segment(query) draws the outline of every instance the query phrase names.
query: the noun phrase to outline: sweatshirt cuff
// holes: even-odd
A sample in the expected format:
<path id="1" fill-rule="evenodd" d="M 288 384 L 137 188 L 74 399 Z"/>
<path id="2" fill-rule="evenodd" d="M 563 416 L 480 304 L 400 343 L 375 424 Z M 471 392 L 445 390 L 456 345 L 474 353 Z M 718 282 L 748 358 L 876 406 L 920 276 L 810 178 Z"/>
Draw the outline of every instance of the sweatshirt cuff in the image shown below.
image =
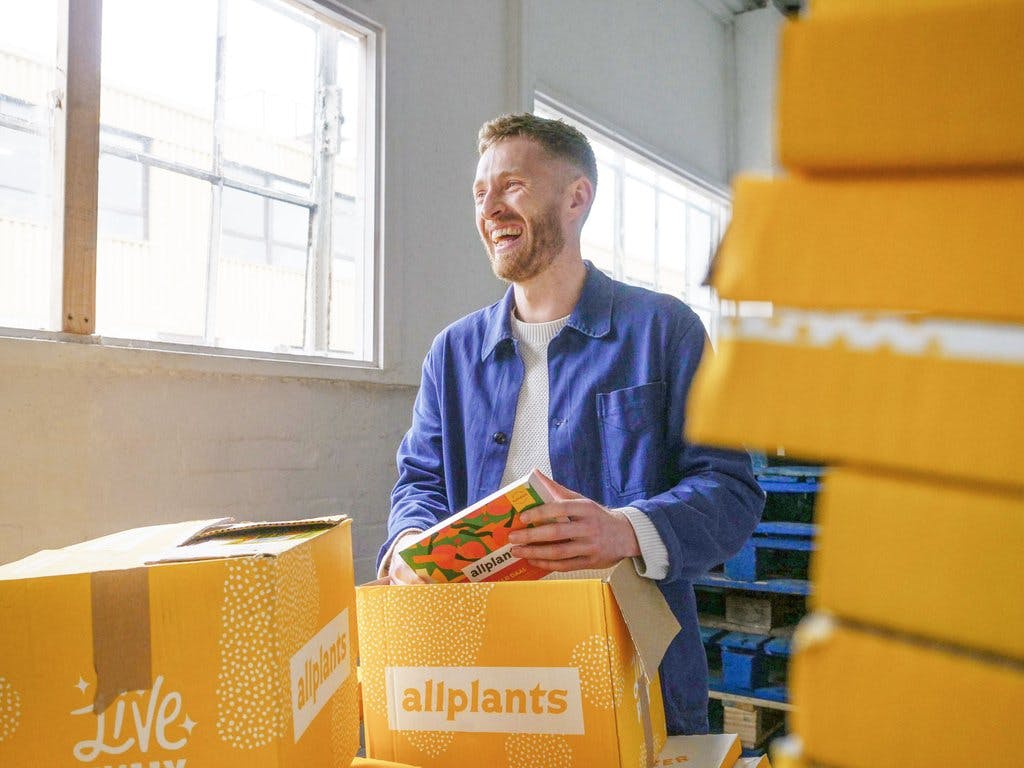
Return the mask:
<path id="1" fill-rule="evenodd" d="M 653 522 L 641 511 L 633 507 L 623 507 L 616 510 L 624 514 L 634 530 L 640 549 L 640 556 L 632 557 L 634 568 L 639 576 L 657 581 L 667 577 L 669 569 L 669 559 L 668 552 Z"/>
<path id="2" fill-rule="evenodd" d="M 395 553 L 397 544 L 408 534 L 417 533 L 422 533 L 422 529 L 413 528 L 409 528 L 400 532 L 393 540 L 391 545 L 382 559 L 377 572 L 377 579 L 385 578 L 389 574 L 391 560 Z"/>

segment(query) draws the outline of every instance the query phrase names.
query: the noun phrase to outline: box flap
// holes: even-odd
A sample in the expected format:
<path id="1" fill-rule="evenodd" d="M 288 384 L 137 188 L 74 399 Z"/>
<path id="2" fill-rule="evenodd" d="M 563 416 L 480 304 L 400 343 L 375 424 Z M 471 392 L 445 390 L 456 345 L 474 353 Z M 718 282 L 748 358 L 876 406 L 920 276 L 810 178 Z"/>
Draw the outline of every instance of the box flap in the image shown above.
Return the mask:
<path id="1" fill-rule="evenodd" d="M 627 559 L 616 565 L 605 579 L 611 588 L 624 619 L 641 663 L 642 673 L 648 682 L 653 678 L 668 647 L 680 630 L 681 626 L 655 583 L 638 575 L 631 561 Z"/>
<path id="2" fill-rule="evenodd" d="M 57 550 L 45 550 L 4 566 L 0 566 L 0 580 L 9 580 L 110 571 L 126 570 L 156 564 L 247 556 L 274 556 L 299 544 L 306 539 L 347 520 L 347 516 L 339 515 L 298 520 L 265 522 L 237 522 L 229 517 L 136 528 L 79 543 Z"/>
<path id="3" fill-rule="evenodd" d="M 742 747 L 738 734 L 732 733 L 723 734 L 687 735 L 677 735 L 668 737 L 655 765 L 667 765 L 683 762 L 694 768 L 734 768 L 735 763 L 741 757 Z"/>
<path id="4" fill-rule="evenodd" d="M 210 527 L 223 524 L 231 518 L 218 518 L 136 528 L 71 545 L 62 549 L 41 551 L 18 561 L 0 567 L 0 581 L 129 569 L 144 566 L 154 554 L 177 546 Z"/>
<path id="5" fill-rule="evenodd" d="M 203 529 L 183 543 L 154 554 L 146 564 L 157 564 L 240 557 L 277 556 L 311 538 L 350 519 L 345 514 L 299 520 L 256 522 L 237 522 L 229 520 Z"/>

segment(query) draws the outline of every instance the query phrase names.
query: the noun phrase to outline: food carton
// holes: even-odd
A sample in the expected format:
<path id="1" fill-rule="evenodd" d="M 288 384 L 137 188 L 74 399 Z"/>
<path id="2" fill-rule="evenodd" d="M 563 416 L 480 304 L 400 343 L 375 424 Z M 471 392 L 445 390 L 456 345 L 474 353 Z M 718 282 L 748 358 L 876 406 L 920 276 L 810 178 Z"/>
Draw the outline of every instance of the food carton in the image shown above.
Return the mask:
<path id="1" fill-rule="evenodd" d="M 229 521 L 202 521 L 135 529 L 59 550 L 44 551 L 0 569 L 0 766 L 187 768 L 286 768 L 311 765 L 348 766 L 358 748 L 355 628 L 350 521 L 339 517 L 286 523 L 229 525 Z"/>
<path id="2" fill-rule="evenodd" d="M 510 532 L 528 527 L 519 517 L 522 512 L 541 505 L 551 500 L 543 483 L 533 471 L 427 530 L 412 544 L 398 553 L 416 573 L 426 580 L 442 583 L 522 580 L 540 579 L 550 572 L 512 555 L 508 537 Z"/>
<path id="3" fill-rule="evenodd" d="M 678 624 L 654 583 L 637 576 L 629 560 L 596 578 L 393 586 L 377 584 L 357 588 L 366 747 L 368 756 L 434 768 L 485 765 L 491 768 L 561 768 L 565 766 L 616 768 L 652 765 L 665 740 L 665 724 L 657 669 L 666 647 L 678 631 Z"/>
<path id="4" fill-rule="evenodd" d="M 738 734 L 711 734 L 707 735 L 677 735 L 668 738 L 655 764 L 658 768 L 670 768 L 675 765 L 684 768 L 735 768 L 742 752 L 742 746 Z"/>

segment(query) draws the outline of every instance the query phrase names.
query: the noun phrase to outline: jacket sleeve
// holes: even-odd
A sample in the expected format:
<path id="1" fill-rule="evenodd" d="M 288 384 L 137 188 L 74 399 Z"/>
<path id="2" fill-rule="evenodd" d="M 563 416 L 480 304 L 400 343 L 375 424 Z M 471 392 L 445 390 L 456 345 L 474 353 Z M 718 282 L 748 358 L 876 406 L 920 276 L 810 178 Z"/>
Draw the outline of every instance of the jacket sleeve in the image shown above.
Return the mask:
<path id="1" fill-rule="evenodd" d="M 388 521 L 388 535 L 377 556 L 377 568 L 399 534 L 410 528 L 426 530 L 450 515 L 445 484 L 440 379 L 442 340 L 439 336 L 434 342 L 423 364 L 421 383 L 414 405 L 411 427 L 403 438 L 397 453 L 398 478 L 391 494 L 391 505 Z"/>
<path id="2" fill-rule="evenodd" d="M 703 353 L 712 354 L 699 318 L 691 316 L 690 322 L 683 324 L 670 346 L 669 360 L 678 362 L 678 369 L 669 375 L 671 404 L 669 410 L 671 435 L 668 459 L 675 484 L 664 492 L 650 498 L 632 501 L 630 505 L 644 512 L 655 525 L 669 554 L 669 569 L 663 583 L 679 580 L 693 580 L 738 552 L 754 530 L 761 517 L 765 496 L 755 480 L 749 456 L 745 452 L 686 442 L 683 436 L 687 394 Z"/>

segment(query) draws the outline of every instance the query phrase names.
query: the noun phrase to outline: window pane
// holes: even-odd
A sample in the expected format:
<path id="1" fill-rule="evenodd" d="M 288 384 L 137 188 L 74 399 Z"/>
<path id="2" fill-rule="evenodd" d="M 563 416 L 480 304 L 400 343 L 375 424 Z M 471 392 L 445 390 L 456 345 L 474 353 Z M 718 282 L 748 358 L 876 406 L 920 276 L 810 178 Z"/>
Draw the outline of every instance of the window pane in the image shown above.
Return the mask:
<path id="1" fill-rule="evenodd" d="M 355 358 L 366 358 L 372 356 L 367 337 L 367 316 L 373 312 L 373 274 L 369 257 L 366 218 L 371 207 L 367 201 L 366 173 L 368 141 L 364 130 L 368 80 L 369 76 L 365 66 L 364 41 L 356 36 L 340 32 L 336 35 L 337 63 L 338 107 L 340 111 L 339 141 L 334 166 L 334 199 L 332 221 L 332 250 L 329 304 L 328 343 L 332 352 Z"/>
<path id="2" fill-rule="evenodd" d="M 624 253 L 622 267 L 622 275 L 625 280 L 649 287 L 655 287 L 655 195 L 653 187 L 646 183 L 627 177 L 624 182 L 623 211 L 623 233 Z"/>
<path id="3" fill-rule="evenodd" d="M 231 188 L 225 187 L 222 194 L 222 227 L 224 232 L 236 235 L 242 235 L 263 240 L 266 236 L 266 223 L 265 218 L 266 198 Z"/>
<path id="4" fill-rule="evenodd" d="M 225 159 L 241 165 L 269 171 L 277 175 L 309 183 L 312 175 L 316 35 L 312 20 L 298 20 L 295 13 L 252 0 L 227 0 L 224 87 L 224 149 Z"/>
<path id="5" fill-rule="evenodd" d="M 680 298 L 684 298 L 685 290 L 686 245 L 686 213 L 685 206 L 680 200 L 663 193 L 658 196 L 658 260 L 659 266 L 658 289 Z"/>
<path id="6" fill-rule="evenodd" d="M 97 333 L 107 336 L 203 343 L 205 325 L 211 193 L 210 184 L 173 172 L 149 167 L 149 186 L 152 203 L 147 238 L 143 241 L 131 241 L 102 232 L 98 240 L 97 265 Z"/>
<path id="7" fill-rule="evenodd" d="M 54 88 L 57 29 L 57 3 L 53 0 L 42 0 L 28 4 L 18 0 L 0 0 L 0 168 L 0 326 L 46 329 L 55 329 L 56 313 L 53 305 L 59 271 L 55 268 L 52 242 L 53 198 L 51 194 L 53 169 L 50 146 L 50 116 L 47 93 Z"/>
<path id="8" fill-rule="evenodd" d="M 687 294 L 689 302 L 709 306 L 712 302 L 711 289 L 700 285 L 706 278 L 712 247 L 712 224 L 710 214 L 703 210 L 690 206 L 688 210 L 687 267 Z"/>
<path id="9" fill-rule="evenodd" d="M 269 256 L 262 264 L 235 249 L 241 240 L 225 237 L 218 261 L 215 334 L 219 346 L 272 351 L 294 351 L 303 347 L 304 331 L 306 276 L 306 249 L 280 247 L 264 240 L 259 244 Z M 281 232 L 282 241 L 299 239 L 304 245 L 308 231 L 308 208 L 275 201 L 271 207 L 270 231 Z"/>
<path id="10" fill-rule="evenodd" d="M 581 236 L 581 247 L 584 257 L 590 260 L 599 268 L 610 274 L 614 272 L 615 250 L 615 204 L 616 174 L 610 166 L 598 162 L 598 184 L 596 196 Z"/>
<path id="11" fill-rule="evenodd" d="M 207 170 L 212 168 L 214 100 L 216 79 L 217 4 L 208 0 L 176 0 L 173 4 L 151 0 L 103 0 L 101 121 L 105 126 L 114 127 L 144 138 L 149 151 L 158 157 Z"/>
<path id="12" fill-rule="evenodd" d="M 363 356 L 364 319 L 362 309 L 367 291 L 364 276 L 362 215 L 355 202 L 336 196 L 333 219 L 334 247 L 331 265 L 331 284 L 329 329 L 330 347 L 332 351 L 355 356 Z"/>

